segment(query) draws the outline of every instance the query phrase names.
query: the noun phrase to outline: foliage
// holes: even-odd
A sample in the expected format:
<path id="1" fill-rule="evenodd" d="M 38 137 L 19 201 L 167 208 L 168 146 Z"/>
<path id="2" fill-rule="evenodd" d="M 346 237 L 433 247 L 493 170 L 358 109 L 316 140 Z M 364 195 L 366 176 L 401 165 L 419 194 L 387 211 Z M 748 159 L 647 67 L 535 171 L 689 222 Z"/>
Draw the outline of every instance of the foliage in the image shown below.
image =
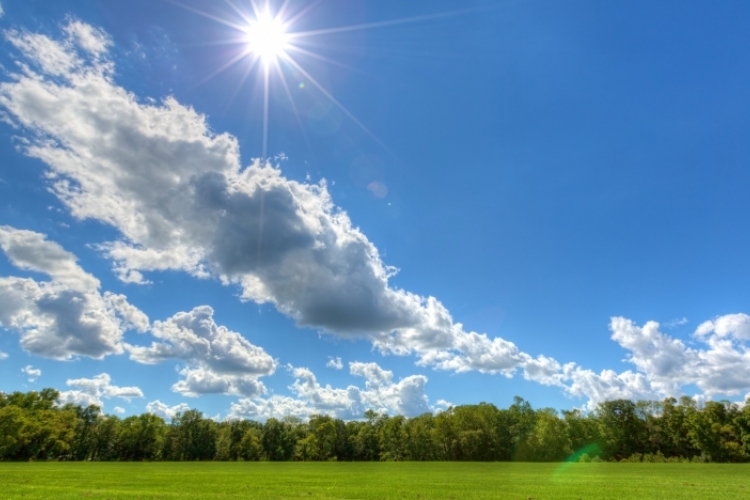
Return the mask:
<path id="1" fill-rule="evenodd" d="M 345 422 L 327 415 L 313 415 L 307 423 L 292 417 L 267 420 L 264 424 L 248 420 L 216 422 L 193 409 L 176 415 L 169 424 L 154 414 L 133 415 L 123 419 L 103 414 L 97 406 L 57 405 L 58 392 L 47 388 L 39 392 L 0 394 L 0 460 L 145 461 L 292 461 L 499 461 L 574 462 L 623 461 L 638 463 L 711 462 L 747 462 L 750 458 L 750 406 L 710 401 L 699 407 L 691 398 L 668 398 L 661 402 L 617 400 L 604 402 L 588 415 L 578 410 L 558 412 L 549 408 L 534 410 L 528 402 L 517 397 L 509 408 L 501 409 L 486 403 L 453 407 L 436 415 L 428 413 L 410 419 L 367 411 L 362 420 Z"/>

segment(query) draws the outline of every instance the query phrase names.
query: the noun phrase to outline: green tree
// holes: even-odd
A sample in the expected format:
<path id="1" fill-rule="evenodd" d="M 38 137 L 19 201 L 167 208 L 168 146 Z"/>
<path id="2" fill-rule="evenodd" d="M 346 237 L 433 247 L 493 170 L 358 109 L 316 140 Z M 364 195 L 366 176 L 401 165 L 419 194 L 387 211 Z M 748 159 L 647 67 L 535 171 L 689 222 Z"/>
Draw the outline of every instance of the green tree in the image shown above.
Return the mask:
<path id="1" fill-rule="evenodd" d="M 537 411 L 536 422 L 534 428 L 526 440 L 527 446 L 527 459 L 534 461 L 561 461 L 571 455 L 572 451 L 571 442 L 566 421 L 559 418 L 555 410 L 547 408 Z"/>
<path id="2" fill-rule="evenodd" d="M 599 403 L 597 411 L 597 418 L 599 423 L 604 459 L 620 460 L 629 457 L 635 453 L 642 453 L 646 450 L 644 445 L 645 429 L 645 422 L 638 417 L 636 404 L 630 400 L 618 399 Z"/>
<path id="3" fill-rule="evenodd" d="M 747 459 L 741 437 L 741 429 L 737 425 L 738 418 L 741 414 L 739 408 L 727 401 L 719 402 L 707 401 L 702 411 L 691 413 L 689 435 L 694 445 L 706 460 L 718 462 L 734 462 L 743 461 Z"/>
<path id="4" fill-rule="evenodd" d="M 407 435 L 404 427 L 405 417 L 398 415 L 384 419 L 379 429 L 379 439 L 381 452 L 380 459 L 390 461 L 401 461 L 405 459 L 407 454 L 406 441 Z"/>

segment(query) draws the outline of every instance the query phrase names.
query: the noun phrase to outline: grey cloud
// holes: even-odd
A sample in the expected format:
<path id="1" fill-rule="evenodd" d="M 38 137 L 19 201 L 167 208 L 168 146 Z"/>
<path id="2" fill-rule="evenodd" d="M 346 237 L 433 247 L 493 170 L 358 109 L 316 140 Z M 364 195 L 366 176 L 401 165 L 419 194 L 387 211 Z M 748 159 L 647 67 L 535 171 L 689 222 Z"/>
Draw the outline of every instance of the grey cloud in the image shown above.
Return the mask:
<path id="1" fill-rule="evenodd" d="M 78 266 L 76 257 L 71 253 L 66 251 L 57 243 L 47 240 L 45 235 L 31 231 L 15 229 L 9 226 L 0 226 L 0 245 L 8 258 L 13 265 L 21 269 L 34 271 L 46 274 L 71 289 L 82 292 L 97 288 L 101 285 L 98 280 Z"/>
<path id="2" fill-rule="evenodd" d="M 9 277 L 0 277 L 0 326 L 17 331 L 20 335 L 21 346 L 29 352 L 42 356 L 58 359 L 69 359 L 76 355 L 98 358 L 123 352 L 122 337 L 126 329 L 137 329 L 143 332 L 148 326 L 148 317 L 128 302 L 124 296 L 98 292 L 99 281 L 78 266 L 75 257 L 57 244 L 46 239 L 45 235 L 2 225 L 0 229 L 0 245 L 13 264 L 23 269 L 45 273 L 51 277 L 51 281 L 39 282 L 29 278 Z"/>
<path id="3" fill-rule="evenodd" d="M 180 372 L 183 378 L 172 387 L 174 391 L 189 396 L 212 393 L 237 394 L 248 396 L 256 396 L 265 392 L 265 387 L 257 378 L 274 373 L 277 362 L 261 348 L 252 344 L 241 335 L 215 323 L 213 316 L 214 312 L 210 306 L 199 306 L 188 312 L 180 312 L 165 321 L 155 321 L 151 328 L 152 335 L 160 340 L 146 347 L 130 345 L 125 346 L 133 360 L 148 364 L 160 363 L 168 359 L 178 359 L 186 362 L 189 366 Z"/>

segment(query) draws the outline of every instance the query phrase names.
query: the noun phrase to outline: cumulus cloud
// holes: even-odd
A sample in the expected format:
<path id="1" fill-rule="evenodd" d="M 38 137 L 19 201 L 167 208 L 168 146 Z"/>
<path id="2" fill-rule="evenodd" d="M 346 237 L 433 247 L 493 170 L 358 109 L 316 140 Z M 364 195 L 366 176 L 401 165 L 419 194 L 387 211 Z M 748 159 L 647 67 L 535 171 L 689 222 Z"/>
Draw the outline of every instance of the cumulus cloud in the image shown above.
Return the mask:
<path id="1" fill-rule="evenodd" d="M 318 410 L 305 401 L 287 396 L 273 395 L 267 398 L 244 398 L 232 403 L 226 420 L 236 420 L 240 419 L 259 420 L 264 421 L 270 418 L 275 418 L 280 420 L 286 417 L 294 417 L 307 420 L 311 415 L 325 413 L 322 411 Z"/>
<path id="2" fill-rule="evenodd" d="M 276 361 L 261 348 L 252 344 L 241 335 L 215 323 L 213 316 L 214 310 L 209 306 L 199 306 L 188 312 L 180 312 L 165 321 L 155 321 L 151 328 L 151 334 L 160 340 L 147 347 L 125 345 L 132 359 L 141 363 L 152 364 L 161 362 L 168 359 L 178 359 L 186 362 L 189 366 L 179 372 L 184 378 L 172 387 L 173 391 L 189 396 L 211 393 L 238 394 L 248 396 L 258 396 L 266 391 L 258 377 L 275 373 Z"/>
<path id="3" fill-rule="evenodd" d="M 113 413 L 120 415 L 121 415 L 127 412 L 126 411 L 124 408 L 118 406 L 113 409 Z"/>
<path id="4" fill-rule="evenodd" d="M 22 270 L 47 274 L 52 280 L 41 282 L 31 278 L 0 277 L 0 326 L 17 331 L 21 338 L 21 346 L 31 353 L 55 359 L 67 359 L 79 355 L 100 359 L 109 354 L 123 353 L 122 336 L 124 331 L 130 329 L 145 331 L 149 323 L 147 316 L 129 303 L 124 296 L 108 292 L 100 293 L 100 282 L 80 267 L 75 256 L 42 234 L 0 225 L 0 246 L 12 264 Z"/>
<path id="5" fill-rule="evenodd" d="M 2 351 L 0 351 L 0 360 L 3 360 L 8 359 L 9 355 L 6 353 Z"/>
<path id="6" fill-rule="evenodd" d="M 146 406 L 146 412 L 159 416 L 166 420 L 170 420 L 180 413 L 183 413 L 190 409 L 189 405 L 182 403 L 170 407 L 159 400 L 149 402 Z"/>
<path id="7" fill-rule="evenodd" d="M 144 397 L 143 393 L 139 387 L 120 387 L 111 384 L 111 378 L 107 373 L 103 373 L 91 378 L 70 379 L 65 383 L 70 387 L 76 388 L 72 390 L 61 392 L 59 399 L 61 404 L 71 403 L 83 406 L 96 405 L 103 408 L 103 403 L 102 398 L 118 398 L 129 401 L 135 398 L 140 398 Z"/>
<path id="8" fill-rule="evenodd" d="M 21 369 L 21 372 L 28 376 L 28 381 L 34 383 L 37 378 L 41 376 L 42 373 L 40 369 L 35 369 L 32 365 L 28 365 Z"/>
<path id="9" fill-rule="evenodd" d="M 326 366 L 334 369 L 339 370 L 343 369 L 343 363 L 341 358 L 339 357 L 333 358 L 335 357 L 329 357 L 329 359 L 327 363 L 326 362 Z"/>
<path id="10" fill-rule="evenodd" d="M 562 387 L 570 396 L 586 398 L 587 402 L 584 406 L 589 410 L 595 409 L 598 403 L 609 400 L 620 399 L 638 400 L 643 399 L 658 399 L 664 395 L 655 390 L 647 378 L 643 374 L 627 371 L 620 373 L 607 369 L 597 373 L 591 370 L 581 368 L 574 363 L 565 365 L 561 378 L 563 382 Z"/>
<path id="11" fill-rule="evenodd" d="M 610 324 L 613 339 L 627 351 L 627 361 L 633 364 L 637 370 L 620 373 L 610 370 L 604 370 L 598 374 L 571 363 L 563 367 L 553 378 L 571 395 L 589 398 L 588 407 L 593 408 L 597 402 L 617 398 L 640 399 L 656 399 L 683 394 L 686 386 L 695 385 L 702 391 L 700 396 L 706 398 L 717 396 L 737 396 L 750 389 L 750 351 L 745 341 L 745 330 L 748 316 L 743 314 L 731 314 L 715 318 L 700 325 L 693 336 L 703 346 L 693 347 L 662 332 L 659 323 L 650 320 L 641 327 L 631 320 L 620 317 L 612 318 Z"/>
<path id="12" fill-rule="evenodd" d="M 424 391 L 428 379 L 422 375 L 414 375 L 403 378 L 397 382 L 393 382 L 393 372 L 383 369 L 375 363 L 349 362 L 350 373 L 365 378 L 365 389 L 350 384 L 347 388 L 335 388 L 328 384 L 324 386 L 320 384 L 312 371 L 303 367 L 289 367 L 295 379 L 290 389 L 297 397 L 275 396 L 264 398 L 245 398 L 231 405 L 228 419 L 245 418 L 266 419 L 272 417 L 279 418 L 290 415 L 306 418 L 313 414 L 326 414 L 345 419 L 360 419 L 368 408 L 383 412 L 413 416 L 437 410 L 429 405 L 428 399 Z"/>
<path id="13" fill-rule="evenodd" d="M 114 83 L 106 57 L 107 36 L 94 29 L 68 23 L 62 41 L 27 32 L 6 34 L 9 40 L 27 57 L 29 65 L 11 81 L 0 85 L 0 103 L 31 138 L 25 153 L 48 164 L 52 190 L 76 218 L 97 220 L 117 228 L 122 237 L 98 246 L 113 261 L 118 277 L 127 282 L 144 282 L 149 271 L 180 270 L 198 277 L 212 277 L 241 289 L 241 299 L 272 304 L 299 324 L 345 336 L 369 339 L 383 352 L 418 355 L 423 365 L 457 371 L 475 370 L 510 375 L 532 358 L 507 341 L 464 330 L 437 299 L 418 295 L 391 286 L 388 281 L 398 270 L 384 263 L 377 248 L 352 223 L 347 214 L 333 204 L 325 182 L 314 184 L 291 181 L 269 164 L 258 161 L 242 169 L 238 141 L 231 135 L 211 132 L 204 116 L 168 97 L 161 104 L 145 103 Z M 99 34 L 91 37 L 76 34 L 82 31 Z"/>
<path id="14" fill-rule="evenodd" d="M 695 333 L 696 337 L 704 338 L 712 334 L 721 338 L 730 338 L 741 341 L 746 341 L 750 340 L 750 315 L 742 313 L 721 316 L 703 323 L 698 327 Z"/>

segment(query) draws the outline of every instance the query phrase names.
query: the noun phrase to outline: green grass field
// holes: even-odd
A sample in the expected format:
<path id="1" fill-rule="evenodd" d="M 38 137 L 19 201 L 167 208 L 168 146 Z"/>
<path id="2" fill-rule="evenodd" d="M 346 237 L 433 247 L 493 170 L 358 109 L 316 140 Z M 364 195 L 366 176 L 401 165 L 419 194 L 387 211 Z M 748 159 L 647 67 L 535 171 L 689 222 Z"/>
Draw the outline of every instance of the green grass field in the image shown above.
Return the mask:
<path id="1" fill-rule="evenodd" d="M 211 499 L 454 499 L 505 499 L 534 500 L 635 499 L 750 499 L 750 465 L 688 464 L 595 464 L 453 463 L 216 463 L 56 463 L 0 463 L 0 498 L 7 499 Z"/>

